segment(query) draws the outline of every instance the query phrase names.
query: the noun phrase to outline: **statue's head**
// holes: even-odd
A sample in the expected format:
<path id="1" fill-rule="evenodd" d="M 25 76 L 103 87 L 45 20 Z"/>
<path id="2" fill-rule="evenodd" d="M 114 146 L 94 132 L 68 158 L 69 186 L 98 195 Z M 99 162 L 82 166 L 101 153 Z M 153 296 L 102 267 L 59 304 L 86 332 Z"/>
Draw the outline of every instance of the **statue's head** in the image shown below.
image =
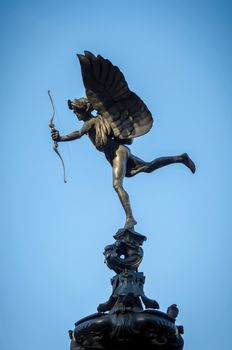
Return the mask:
<path id="1" fill-rule="evenodd" d="M 69 109 L 73 110 L 74 114 L 75 113 L 79 120 L 87 121 L 90 117 L 91 119 L 91 111 L 93 111 L 93 108 L 87 98 L 78 98 L 80 99 L 68 100 L 68 105 Z"/>

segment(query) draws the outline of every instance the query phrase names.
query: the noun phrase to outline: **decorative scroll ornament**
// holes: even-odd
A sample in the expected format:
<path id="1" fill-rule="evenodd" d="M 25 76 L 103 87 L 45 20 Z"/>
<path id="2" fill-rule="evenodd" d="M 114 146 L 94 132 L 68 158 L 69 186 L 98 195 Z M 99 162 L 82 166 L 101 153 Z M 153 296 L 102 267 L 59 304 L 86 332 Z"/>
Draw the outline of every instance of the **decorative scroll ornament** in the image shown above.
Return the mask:
<path id="1" fill-rule="evenodd" d="M 53 149 L 56 153 L 60 159 L 62 164 L 63 171 L 63 175 L 64 183 L 67 183 L 66 177 L 66 173 L 65 166 L 63 159 L 59 151 L 58 150 L 58 142 L 54 140 Z M 55 130 L 54 118 L 55 116 L 55 108 L 53 100 L 49 89 L 48 91 L 48 95 L 51 102 L 52 108 L 52 115 L 49 122 L 49 126 L 52 132 L 53 131 Z"/>

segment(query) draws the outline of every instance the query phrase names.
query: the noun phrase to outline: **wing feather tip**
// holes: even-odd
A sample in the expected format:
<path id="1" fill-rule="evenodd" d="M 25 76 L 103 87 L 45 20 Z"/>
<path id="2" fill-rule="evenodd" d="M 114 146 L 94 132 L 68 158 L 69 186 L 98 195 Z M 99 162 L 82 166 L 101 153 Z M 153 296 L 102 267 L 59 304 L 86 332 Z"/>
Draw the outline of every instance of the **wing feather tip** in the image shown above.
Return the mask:
<path id="1" fill-rule="evenodd" d="M 84 50 L 84 55 L 89 58 L 90 56 L 90 58 L 94 57 L 95 59 L 95 55 L 91 52 L 87 50 Z"/>
<path id="2" fill-rule="evenodd" d="M 84 57 L 86 57 L 82 54 L 77 53 L 76 56 L 77 56 L 79 60 L 83 58 Z"/>

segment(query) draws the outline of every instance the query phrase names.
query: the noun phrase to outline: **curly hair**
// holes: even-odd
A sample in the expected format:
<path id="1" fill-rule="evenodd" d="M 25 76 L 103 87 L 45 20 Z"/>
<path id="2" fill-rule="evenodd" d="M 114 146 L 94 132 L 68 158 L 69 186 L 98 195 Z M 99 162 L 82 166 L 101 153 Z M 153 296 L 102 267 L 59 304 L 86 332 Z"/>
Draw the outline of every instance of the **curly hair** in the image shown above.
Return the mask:
<path id="1" fill-rule="evenodd" d="M 89 99 L 82 97 L 84 98 L 75 99 L 71 101 L 72 100 L 68 100 L 68 106 L 70 110 L 76 109 L 81 111 L 90 112 L 94 109 L 93 108 L 91 104 L 88 100 Z"/>

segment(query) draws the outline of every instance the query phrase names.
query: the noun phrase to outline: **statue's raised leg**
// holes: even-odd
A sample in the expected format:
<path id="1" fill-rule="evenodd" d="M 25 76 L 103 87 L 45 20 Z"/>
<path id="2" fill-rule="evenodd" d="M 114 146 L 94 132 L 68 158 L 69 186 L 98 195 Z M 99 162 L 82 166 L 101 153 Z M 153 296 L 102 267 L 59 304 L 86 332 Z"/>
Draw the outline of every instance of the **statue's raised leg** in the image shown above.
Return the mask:
<path id="1" fill-rule="evenodd" d="M 145 162 L 136 157 L 132 155 L 130 156 L 132 161 L 134 157 L 134 159 L 136 164 L 135 167 L 130 169 L 130 172 L 127 171 L 127 176 L 133 176 L 141 172 L 143 172 L 150 173 L 162 167 L 172 164 L 177 163 L 181 163 L 183 164 L 190 169 L 192 173 L 195 173 L 195 165 L 194 163 L 188 155 L 187 153 L 183 153 L 183 154 L 175 156 L 159 157 L 150 162 Z"/>

